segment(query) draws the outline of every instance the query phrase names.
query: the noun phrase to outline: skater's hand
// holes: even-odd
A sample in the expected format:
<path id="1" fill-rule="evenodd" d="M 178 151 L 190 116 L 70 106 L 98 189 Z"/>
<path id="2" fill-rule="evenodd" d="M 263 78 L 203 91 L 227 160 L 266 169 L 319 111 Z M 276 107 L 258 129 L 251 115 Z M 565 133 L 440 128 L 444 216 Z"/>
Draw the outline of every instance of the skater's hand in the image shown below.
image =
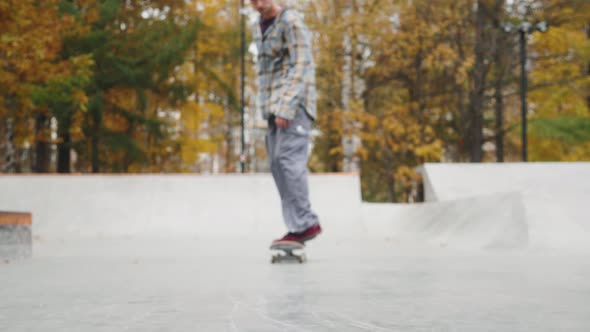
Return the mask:
<path id="1" fill-rule="evenodd" d="M 287 119 L 276 116 L 275 119 L 275 123 L 278 128 L 283 129 L 287 128 L 290 125 L 291 121 Z"/>

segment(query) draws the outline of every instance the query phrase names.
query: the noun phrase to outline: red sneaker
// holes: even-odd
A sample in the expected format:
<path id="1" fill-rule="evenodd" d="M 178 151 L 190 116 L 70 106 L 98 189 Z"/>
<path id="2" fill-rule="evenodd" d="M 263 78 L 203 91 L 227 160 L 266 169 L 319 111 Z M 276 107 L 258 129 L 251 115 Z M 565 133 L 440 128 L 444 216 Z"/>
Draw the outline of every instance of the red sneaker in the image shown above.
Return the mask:
<path id="1" fill-rule="evenodd" d="M 310 240 L 314 238 L 322 232 L 322 229 L 319 223 L 311 226 L 302 232 L 300 233 L 296 233 L 295 235 L 297 238 L 296 242 L 297 241 L 301 243 L 303 243 Z"/>
<path id="2" fill-rule="evenodd" d="M 296 234 L 297 233 L 292 233 L 290 232 L 281 238 L 274 240 L 273 243 L 287 241 L 291 241 L 298 242 L 298 238 Z"/>
<path id="3" fill-rule="evenodd" d="M 274 240 L 273 243 L 281 242 L 286 241 L 292 241 L 301 243 L 301 244 L 314 238 L 322 232 L 322 227 L 318 224 L 314 224 L 302 232 L 298 233 L 294 233 L 290 232 L 286 234 L 286 235 L 279 239 Z"/>

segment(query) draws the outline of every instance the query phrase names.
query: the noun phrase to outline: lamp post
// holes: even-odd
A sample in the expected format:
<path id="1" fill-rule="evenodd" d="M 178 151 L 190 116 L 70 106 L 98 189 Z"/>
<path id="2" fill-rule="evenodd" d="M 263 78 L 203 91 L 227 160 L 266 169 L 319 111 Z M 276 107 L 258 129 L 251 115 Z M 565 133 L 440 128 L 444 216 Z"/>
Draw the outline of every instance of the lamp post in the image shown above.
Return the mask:
<path id="1" fill-rule="evenodd" d="M 520 50 L 521 76 L 520 96 L 521 98 L 521 112 L 522 140 L 522 161 L 527 163 L 528 159 L 527 126 L 527 115 L 528 111 L 527 102 L 527 74 L 526 70 L 527 52 L 526 48 L 527 44 L 528 35 L 535 31 L 546 32 L 548 27 L 546 22 L 543 21 L 534 25 L 528 22 L 522 22 L 520 25 L 516 26 L 510 23 L 506 23 L 502 25 L 504 31 L 508 33 L 515 32 L 519 32 Z"/>

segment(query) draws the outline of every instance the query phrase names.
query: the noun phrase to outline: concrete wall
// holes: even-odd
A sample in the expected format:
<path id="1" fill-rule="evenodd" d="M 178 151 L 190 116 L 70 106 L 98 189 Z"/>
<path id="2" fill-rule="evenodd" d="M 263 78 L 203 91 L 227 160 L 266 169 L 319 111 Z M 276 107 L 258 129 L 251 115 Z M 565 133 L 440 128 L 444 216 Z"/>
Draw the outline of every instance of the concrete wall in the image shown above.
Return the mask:
<path id="1" fill-rule="evenodd" d="M 286 232 L 281 218 L 280 201 L 271 176 L 267 174 L 229 175 L 209 176 L 187 175 L 0 175 L 0 210 L 25 211 L 33 213 L 33 234 L 47 237 L 111 235 L 126 235 L 247 236 L 251 235 L 278 236 Z M 321 222 L 335 234 L 353 234 L 362 230 L 360 214 L 361 197 L 359 177 L 355 174 L 309 176 L 312 207 L 321 217 Z"/>
<path id="2" fill-rule="evenodd" d="M 397 238 L 420 242 L 431 242 L 442 245 L 484 248 L 533 246 L 590 249 L 590 215 L 587 206 L 590 201 L 590 163 L 544 163 L 508 164 L 426 164 L 423 169 L 429 201 L 423 204 L 370 204 L 361 202 L 360 181 L 358 174 L 310 175 L 311 206 L 319 215 L 326 231 L 324 236 L 345 237 L 372 236 Z M 33 212 L 33 234 L 44 237 L 133 235 L 166 236 L 261 236 L 274 238 L 284 233 L 277 190 L 269 174 L 207 176 L 193 175 L 0 175 L 0 210 Z"/>

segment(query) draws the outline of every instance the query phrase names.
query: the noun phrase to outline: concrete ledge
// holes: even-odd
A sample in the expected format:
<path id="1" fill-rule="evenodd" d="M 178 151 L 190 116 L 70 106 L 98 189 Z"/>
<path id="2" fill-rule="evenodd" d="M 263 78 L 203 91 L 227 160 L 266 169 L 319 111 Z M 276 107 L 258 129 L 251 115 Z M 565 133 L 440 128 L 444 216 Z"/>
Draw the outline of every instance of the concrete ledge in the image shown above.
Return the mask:
<path id="1" fill-rule="evenodd" d="M 30 258 L 32 254 L 32 213 L 8 212 L 0 212 L 0 259 L 11 259 Z"/>
<path id="2" fill-rule="evenodd" d="M 32 214 L 30 213 L 14 212 L 0 211 L 0 226 L 4 225 L 8 226 L 17 225 L 32 226 Z"/>

